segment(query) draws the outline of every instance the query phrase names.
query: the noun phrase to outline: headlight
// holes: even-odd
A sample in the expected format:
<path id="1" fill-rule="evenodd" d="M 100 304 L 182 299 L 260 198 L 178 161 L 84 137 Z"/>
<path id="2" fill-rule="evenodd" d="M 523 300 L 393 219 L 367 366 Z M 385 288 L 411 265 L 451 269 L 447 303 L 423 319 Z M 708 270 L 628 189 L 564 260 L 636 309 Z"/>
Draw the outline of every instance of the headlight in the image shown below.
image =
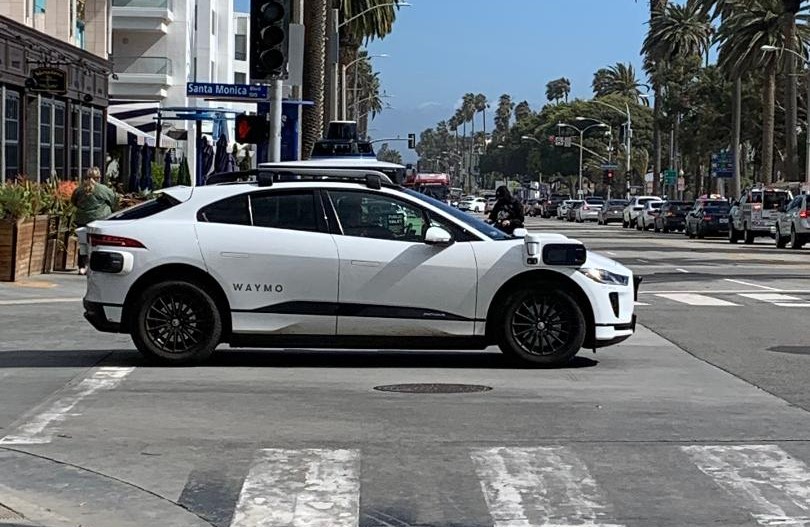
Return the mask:
<path id="1" fill-rule="evenodd" d="M 596 282 L 604 284 L 627 286 L 629 282 L 629 277 L 611 272 L 603 269 L 591 268 L 581 268 L 577 270 L 587 276 Z"/>

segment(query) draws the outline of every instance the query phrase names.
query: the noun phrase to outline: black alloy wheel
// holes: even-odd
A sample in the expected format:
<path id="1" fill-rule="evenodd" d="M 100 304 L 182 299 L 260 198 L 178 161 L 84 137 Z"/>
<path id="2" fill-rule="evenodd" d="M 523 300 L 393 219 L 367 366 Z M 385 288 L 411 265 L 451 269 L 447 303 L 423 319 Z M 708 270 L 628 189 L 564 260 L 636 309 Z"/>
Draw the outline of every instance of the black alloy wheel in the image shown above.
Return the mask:
<path id="1" fill-rule="evenodd" d="M 204 290 L 195 284 L 181 281 L 169 281 L 153 285 L 146 289 L 141 297 L 133 326 L 132 337 L 137 348 L 148 358 L 170 364 L 198 363 L 210 357 L 220 340 L 222 333 L 222 324 L 220 314 L 215 302 Z"/>
<path id="2" fill-rule="evenodd" d="M 586 326 L 584 315 L 572 296 L 551 284 L 540 284 L 514 293 L 506 300 L 504 314 L 501 326 L 500 346 L 503 351 L 524 363 L 545 366 L 558 366 L 567 363 L 581 348 L 585 338 Z"/>

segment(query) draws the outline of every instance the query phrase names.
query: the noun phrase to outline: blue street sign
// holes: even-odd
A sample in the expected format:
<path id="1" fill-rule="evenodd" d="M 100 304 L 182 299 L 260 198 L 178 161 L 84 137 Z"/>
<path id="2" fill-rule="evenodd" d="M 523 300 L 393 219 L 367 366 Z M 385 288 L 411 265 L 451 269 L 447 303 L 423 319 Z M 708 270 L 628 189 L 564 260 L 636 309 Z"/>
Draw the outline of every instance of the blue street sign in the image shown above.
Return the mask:
<path id="1" fill-rule="evenodd" d="M 721 178 L 732 178 L 734 175 L 734 167 L 733 158 L 731 152 L 725 151 L 720 152 L 711 155 L 711 173 L 712 177 Z"/>
<path id="2" fill-rule="evenodd" d="M 606 163 L 599 166 L 603 170 L 615 170 L 619 168 L 618 164 Z"/>
<path id="3" fill-rule="evenodd" d="M 235 98 L 240 99 L 266 100 L 268 96 L 268 90 L 267 86 L 255 85 L 233 84 L 209 83 L 187 82 L 187 96 L 194 97 L 234 99 Z"/>

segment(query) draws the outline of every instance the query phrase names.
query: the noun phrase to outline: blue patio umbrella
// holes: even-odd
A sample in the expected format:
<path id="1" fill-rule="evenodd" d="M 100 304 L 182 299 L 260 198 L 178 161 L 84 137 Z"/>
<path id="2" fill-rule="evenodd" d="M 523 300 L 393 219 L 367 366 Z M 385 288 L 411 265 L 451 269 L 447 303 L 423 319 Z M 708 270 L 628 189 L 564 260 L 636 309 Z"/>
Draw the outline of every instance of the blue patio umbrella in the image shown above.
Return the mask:
<path id="1" fill-rule="evenodd" d="M 224 134 L 227 140 L 227 122 L 225 118 L 224 114 L 217 112 L 214 119 L 213 123 L 212 132 L 212 137 L 214 141 L 218 141 L 220 137 Z"/>
<path id="2" fill-rule="evenodd" d="M 140 178 L 140 167 L 141 165 L 140 160 L 141 148 L 136 144 L 130 146 L 131 153 L 130 158 L 130 171 L 127 191 L 132 192 L 137 191 Z"/>
<path id="3" fill-rule="evenodd" d="M 200 142 L 198 158 L 200 162 L 198 172 L 198 176 L 197 185 L 204 185 L 207 177 L 212 171 L 214 163 L 214 148 L 207 138 L 203 137 Z"/>
<path id="4" fill-rule="evenodd" d="M 229 155 L 227 134 L 221 133 L 216 143 L 216 149 L 214 165 L 214 173 L 227 172 L 228 170 L 228 161 Z"/>
<path id="5" fill-rule="evenodd" d="M 171 165 L 172 159 L 171 151 L 167 149 L 167 150 L 164 156 L 164 173 L 163 188 L 169 187 L 173 185 L 172 180 L 172 169 Z"/>
<path id="6" fill-rule="evenodd" d="M 153 186 L 152 175 L 152 169 L 151 165 L 152 161 L 152 153 L 150 147 L 145 142 L 142 148 L 141 165 L 141 178 L 139 186 L 140 190 L 151 190 Z"/>

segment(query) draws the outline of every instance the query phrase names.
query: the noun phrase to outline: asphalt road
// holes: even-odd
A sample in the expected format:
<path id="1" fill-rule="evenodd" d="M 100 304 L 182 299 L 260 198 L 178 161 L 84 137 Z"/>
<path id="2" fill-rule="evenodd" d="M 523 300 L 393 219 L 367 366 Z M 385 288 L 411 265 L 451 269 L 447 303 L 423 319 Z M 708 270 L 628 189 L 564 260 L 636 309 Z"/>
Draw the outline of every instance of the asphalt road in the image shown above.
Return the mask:
<path id="1" fill-rule="evenodd" d="M 642 327 L 628 342 L 593 354 L 585 349 L 570 367 L 547 370 L 512 369 L 494 348 L 483 352 L 224 351 L 209 365 L 195 368 L 146 367 L 126 337 L 97 334 L 81 318 L 82 277 L 51 276 L 18 285 L 0 284 L 0 524 L 101 527 L 134 526 L 361 526 L 365 527 L 708 526 L 806 525 L 810 516 L 810 396 L 806 396 L 810 343 L 803 331 L 810 302 L 807 251 L 776 250 L 763 239 L 755 247 L 603 227 L 530 219 L 530 229 L 563 232 L 624 263 L 644 276 L 638 311 Z M 455 394 L 391 393 L 373 388 L 397 383 L 454 383 L 487 386 L 487 391 Z"/>

